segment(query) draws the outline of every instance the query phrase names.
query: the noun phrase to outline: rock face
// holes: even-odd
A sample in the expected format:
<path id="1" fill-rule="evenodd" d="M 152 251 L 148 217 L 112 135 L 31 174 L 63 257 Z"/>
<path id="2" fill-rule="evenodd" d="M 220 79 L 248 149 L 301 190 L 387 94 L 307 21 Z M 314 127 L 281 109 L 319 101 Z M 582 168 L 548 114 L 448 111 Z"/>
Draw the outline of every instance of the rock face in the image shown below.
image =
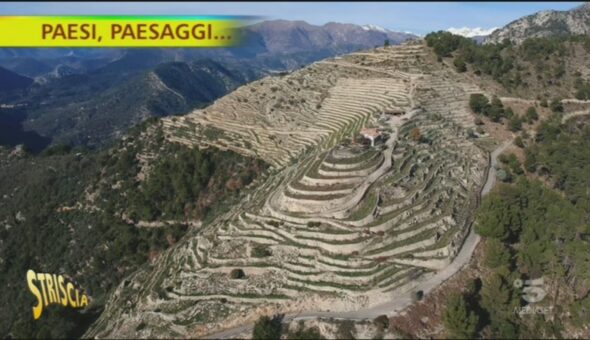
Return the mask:
<path id="1" fill-rule="evenodd" d="M 482 92 L 442 63 L 420 42 L 354 53 L 339 58 L 322 61 L 281 77 L 268 77 L 239 88 L 208 107 L 185 116 L 164 119 L 165 135 L 169 140 L 194 146 L 228 149 L 262 158 L 274 166 L 244 190 L 242 200 L 208 225 L 192 230 L 150 267 L 145 267 L 123 281 L 108 301 L 105 311 L 85 336 L 100 337 L 197 337 L 254 320 L 261 314 L 307 311 L 343 311 L 356 310 L 394 299 L 400 292 L 410 290 L 419 282 L 447 266 L 456 255 L 469 229 L 487 165 L 487 155 L 468 136 L 474 122 L 468 108 L 469 93 Z M 355 138 L 363 127 L 377 128 L 383 135 L 374 145 L 361 144 L 362 138 Z M 246 276 L 238 279 L 230 275 L 239 268 Z M 422 137 L 419 141 L 410 136 L 418 128 Z"/>
<path id="2" fill-rule="evenodd" d="M 486 39 L 486 43 L 500 43 L 506 38 L 518 44 L 528 38 L 539 37 L 547 37 L 571 34 L 590 34 L 590 2 L 569 11 L 542 11 L 519 19 L 514 21 L 502 28 L 495 31 Z"/>

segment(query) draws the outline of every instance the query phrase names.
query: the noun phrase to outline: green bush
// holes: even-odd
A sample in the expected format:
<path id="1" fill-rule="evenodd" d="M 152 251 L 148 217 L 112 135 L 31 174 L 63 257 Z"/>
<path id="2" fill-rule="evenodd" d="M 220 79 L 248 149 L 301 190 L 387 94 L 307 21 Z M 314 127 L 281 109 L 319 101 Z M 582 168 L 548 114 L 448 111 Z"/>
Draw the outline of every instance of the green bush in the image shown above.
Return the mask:
<path id="1" fill-rule="evenodd" d="M 479 318 L 473 311 L 469 310 L 468 306 L 463 296 L 458 294 L 453 294 L 448 298 L 446 307 L 443 312 L 443 322 L 451 338 L 468 339 L 473 338 L 477 332 L 477 326 L 479 322 Z"/>
<path id="2" fill-rule="evenodd" d="M 557 113 L 561 113 L 565 110 L 564 109 L 562 102 L 558 99 L 553 99 L 549 105 L 549 106 L 552 112 Z"/>
<path id="3" fill-rule="evenodd" d="M 253 329 L 252 336 L 253 340 L 277 340 L 281 338 L 282 328 L 282 316 L 276 315 L 271 318 L 263 314 L 256 322 Z"/>
<path id="4" fill-rule="evenodd" d="M 529 124 L 533 122 L 534 121 L 538 120 L 539 117 L 536 109 L 534 108 L 536 107 L 529 107 L 526 112 L 526 117 Z"/>
<path id="5" fill-rule="evenodd" d="M 514 115 L 509 121 L 508 126 L 510 131 L 514 132 L 519 131 L 522 129 L 522 122 L 520 118 L 518 116 Z"/>
<path id="6" fill-rule="evenodd" d="M 251 252 L 251 256 L 254 257 L 258 258 L 267 257 L 272 255 L 272 253 L 268 247 L 269 246 L 261 245 L 256 245 L 252 247 Z"/>
<path id="7" fill-rule="evenodd" d="M 473 113 L 482 114 L 486 113 L 487 112 L 489 105 L 489 101 L 488 99 L 485 95 L 477 93 L 475 94 L 471 94 L 470 96 L 469 105 Z"/>
<path id="8" fill-rule="evenodd" d="M 380 315 L 373 320 L 374 325 L 378 328 L 377 329 L 381 331 L 386 330 L 389 328 L 389 318 L 386 316 L 388 315 Z"/>
<path id="9" fill-rule="evenodd" d="M 458 72 L 463 73 L 461 72 L 466 72 L 467 70 L 466 64 L 464 60 L 461 56 L 458 56 L 457 58 L 456 56 L 453 62 L 455 67 L 457 71 Z"/>
<path id="10" fill-rule="evenodd" d="M 229 277 L 232 279 L 244 279 L 246 276 L 243 270 L 238 268 L 237 268 L 230 270 Z"/>

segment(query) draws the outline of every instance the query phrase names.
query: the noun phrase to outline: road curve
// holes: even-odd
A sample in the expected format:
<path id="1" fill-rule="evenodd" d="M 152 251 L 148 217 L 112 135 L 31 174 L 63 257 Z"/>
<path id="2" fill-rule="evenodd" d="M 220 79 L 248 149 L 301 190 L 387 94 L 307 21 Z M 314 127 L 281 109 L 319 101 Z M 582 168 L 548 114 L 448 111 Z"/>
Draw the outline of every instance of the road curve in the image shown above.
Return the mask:
<path id="1" fill-rule="evenodd" d="M 343 319 L 357 321 L 375 318 L 380 315 L 394 316 L 411 305 L 413 302 L 412 292 L 422 290 L 425 296 L 434 289 L 446 281 L 456 273 L 469 262 L 476 247 L 480 240 L 480 236 L 475 233 L 472 227 L 459 252 L 451 264 L 440 271 L 433 276 L 415 286 L 410 292 L 404 292 L 391 301 L 355 311 L 345 312 L 309 312 L 293 314 L 288 314 L 284 316 L 283 322 L 289 322 L 295 320 L 302 320 L 320 318 L 326 318 Z M 512 139 L 497 147 L 490 155 L 490 163 L 486 181 L 481 191 L 481 197 L 487 195 L 494 186 L 496 181 L 496 174 L 497 158 L 502 153 L 512 144 Z M 205 339 L 228 339 L 242 336 L 251 332 L 253 327 L 251 323 L 206 336 Z"/>

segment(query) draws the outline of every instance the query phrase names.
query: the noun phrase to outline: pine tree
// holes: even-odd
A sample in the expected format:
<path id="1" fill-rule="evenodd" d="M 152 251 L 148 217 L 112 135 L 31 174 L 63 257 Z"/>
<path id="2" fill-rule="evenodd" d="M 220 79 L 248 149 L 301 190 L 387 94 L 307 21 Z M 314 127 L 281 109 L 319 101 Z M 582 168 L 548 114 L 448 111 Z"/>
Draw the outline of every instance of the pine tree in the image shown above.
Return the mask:
<path id="1" fill-rule="evenodd" d="M 510 265 L 511 256 L 510 252 L 506 246 L 502 242 L 497 239 L 490 238 L 486 240 L 484 264 L 490 268 L 494 269 L 502 266 L 509 267 Z"/>
<path id="2" fill-rule="evenodd" d="M 448 300 L 446 308 L 443 315 L 443 320 L 445 327 L 452 338 L 459 338 L 464 339 L 473 338 L 477 332 L 477 326 L 479 322 L 479 317 L 472 311 L 468 310 L 468 307 L 463 296 L 459 294 L 452 294 Z"/>
<path id="3" fill-rule="evenodd" d="M 282 317 L 276 314 L 272 319 L 270 317 L 263 315 L 258 320 L 255 324 L 253 329 L 252 338 L 256 340 L 258 339 L 263 340 L 269 340 L 280 339 L 281 335 Z"/>

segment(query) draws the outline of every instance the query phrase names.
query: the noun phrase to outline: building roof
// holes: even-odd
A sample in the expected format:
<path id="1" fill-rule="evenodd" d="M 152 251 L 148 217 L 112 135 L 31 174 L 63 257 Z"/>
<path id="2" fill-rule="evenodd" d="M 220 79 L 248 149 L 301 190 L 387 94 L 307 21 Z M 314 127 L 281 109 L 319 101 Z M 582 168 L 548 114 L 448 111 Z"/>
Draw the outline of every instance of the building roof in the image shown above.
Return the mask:
<path id="1" fill-rule="evenodd" d="M 365 137 L 370 138 L 368 137 L 375 138 L 381 135 L 381 132 L 376 128 L 362 128 L 360 131 L 361 134 Z"/>

